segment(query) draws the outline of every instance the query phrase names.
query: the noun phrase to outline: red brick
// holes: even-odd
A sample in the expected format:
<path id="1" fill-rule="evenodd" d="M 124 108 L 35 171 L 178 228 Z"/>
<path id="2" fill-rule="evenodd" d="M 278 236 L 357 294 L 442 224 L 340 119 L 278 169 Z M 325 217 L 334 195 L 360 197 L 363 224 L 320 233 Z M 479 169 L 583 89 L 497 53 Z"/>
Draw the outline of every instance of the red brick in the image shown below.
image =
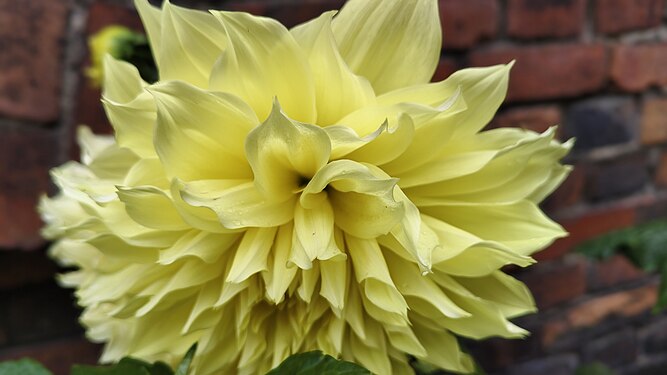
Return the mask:
<path id="1" fill-rule="evenodd" d="M 471 47 L 480 41 L 494 38 L 497 34 L 499 18 L 500 18 L 498 0 L 469 0 L 465 1 L 453 0 L 440 0 L 439 2 L 441 23 L 443 32 L 443 47 L 445 50 L 452 49 L 463 49 Z"/>
<path id="2" fill-rule="evenodd" d="M 571 309 L 567 313 L 567 319 L 571 326 L 575 328 L 594 326 L 609 317 L 614 316 L 630 317 L 638 315 L 651 309 L 657 300 L 657 285 L 651 284 L 633 289 L 621 291 L 591 299 L 581 303 Z"/>
<path id="3" fill-rule="evenodd" d="M 46 193 L 49 186 L 48 170 L 58 162 L 58 137 L 55 131 L 38 128 L 32 128 L 0 127 L 0 174 L 0 229 L 0 248 L 13 248 L 17 247 L 29 249 L 39 246 L 42 242 L 38 232 L 42 225 L 35 208 L 39 194 Z"/>
<path id="4" fill-rule="evenodd" d="M 450 76 L 453 73 L 459 69 L 458 63 L 454 59 L 446 58 L 442 58 L 439 63 L 432 79 L 433 82 L 438 82 L 443 80 Z"/>
<path id="5" fill-rule="evenodd" d="M 667 142 L 667 98 L 653 98 L 645 100 L 643 106 L 640 133 L 641 143 L 649 145 Z"/>
<path id="6" fill-rule="evenodd" d="M 527 39 L 547 37 L 564 37 L 578 35 L 582 31 L 585 20 L 585 0 L 509 0 L 507 7 L 508 26 L 508 35 L 515 38 Z"/>
<path id="7" fill-rule="evenodd" d="M 589 289 L 593 290 L 611 287 L 630 281 L 637 280 L 645 276 L 645 274 L 631 263 L 625 256 L 615 255 L 612 257 L 602 261 L 593 261 L 589 263 L 588 284 Z"/>
<path id="8" fill-rule="evenodd" d="M 663 188 L 667 188 L 667 152 L 663 152 L 660 157 L 659 163 L 658 163 L 655 175 L 655 182 L 658 186 Z"/>
<path id="9" fill-rule="evenodd" d="M 542 207 L 548 212 L 556 213 L 560 210 L 574 206 L 582 200 L 585 183 L 585 167 L 582 165 L 576 165 L 569 175 L 557 189 L 542 203 Z"/>
<path id="10" fill-rule="evenodd" d="M 519 127 L 541 133 L 545 131 L 550 127 L 560 124 L 562 119 L 559 107 L 551 105 L 541 105 L 537 106 L 512 108 L 501 112 L 495 117 L 490 125 L 491 128 L 502 127 Z"/>
<path id="11" fill-rule="evenodd" d="M 606 48 L 600 44 L 551 44 L 549 45 L 522 47 L 504 47 L 473 52 L 470 59 L 472 66 L 485 66 L 516 61 L 511 74 L 507 99 L 511 101 L 529 101 L 570 97 L 574 97 L 584 94 L 594 92 L 604 87 L 607 79 L 607 57 Z"/>
<path id="12" fill-rule="evenodd" d="M 96 364 L 100 351 L 100 345 L 93 344 L 88 342 L 83 338 L 76 337 L 63 339 L 6 349 L 0 352 L 0 361 L 15 360 L 27 357 L 37 360 L 50 370 L 56 375 L 64 375 L 70 373 L 70 369 L 73 364 L 87 364 L 92 365 Z"/>
<path id="13" fill-rule="evenodd" d="M 637 216 L 637 209 L 633 206 L 620 205 L 615 207 L 610 207 L 586 213 L 581 216 L 560 222 L 569 233 L 569 237 L 557 240 L 555 243 L 545 250 L 536 254 L 535 258 L 541 261 L 553 259 L 557 258 L 570 251 L 575 246 L 585 241 L 614 230 L 622 229 L 635 224 Z"/>
<path id="14" fill-rule="evenodd" d="M 667 43 L 656 43 L 654 44 L 630 45 L 619 45 L 614 48 L 612 57 L 611 70 L 610 74 L 613 82 L 621 89 L 630 92 L 637 92 L 642 91 L 652 86 L 663 86 L 667 85 L 667 70 L 663 67 L 667 66 Z"/>
<path id="15" fill-rule="evenodd" d="M 584 260 L 579 257 L 570 257 L 559 261 L 541 263 L 523 272 L 516 274 L 518 278 L 525 282 L 533 294 L 538 308 L 542 310 L 547 309 L 580 296 L 586 291 L 586 269 Z"/>
<path id="16" fill-rule="evenodd" d="M 593 327 L 612 317 L 630 318 L 651 310 L 657 300 L 657 286 L 653 283 L 628 290 L 621 291 L 585 300 L 566 310 L 563 314 L 550 319 L 544 324 L 541 336 L 542 342 L 545 347 L 549 347 L 564 334 L 579 329 Z"/>
<path id="17" fill-rule="evenodd" d="M 631 30 L 644 29 L 659 26 L 661 19 L 664 6 L 664 0 L 596 0 L 595 21 L 597 31 L 609 34 L 613 34 Z"/>
<path id="18" fill-rule="evenodd" d="M 0 64 L 0 114 L 15 118 L 43 122 L 51 122 L 57 120 L 60 112 L 59 99 L 62 72 L 63 42 L 69 8 L 69 1 L 37 0 L 0 0 Z"/>
<path id="19" fill-rule="evenodd" d="M 113 24 L 119 24 L 130 28 L 137 31 L 143 31 L 143 27 L 140 19 L 135 9 L 130 8 L 108 3 L 107 2 L 97 1 L 90 7 L 88 21 L 86 27 L 86 31 L 88 35 L 98 32 L 103 28 Z"/>

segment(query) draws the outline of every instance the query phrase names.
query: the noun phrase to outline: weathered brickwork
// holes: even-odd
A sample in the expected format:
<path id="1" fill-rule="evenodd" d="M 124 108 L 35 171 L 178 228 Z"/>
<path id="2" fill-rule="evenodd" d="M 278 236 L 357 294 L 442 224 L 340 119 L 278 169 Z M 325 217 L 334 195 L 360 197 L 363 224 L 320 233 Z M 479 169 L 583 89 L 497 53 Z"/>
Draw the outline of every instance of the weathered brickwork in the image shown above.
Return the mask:
<path id="1" fill-rule="evenodd" d="M 621 375 L 664 375 L 667 371 L 667 313 L 651 314 L 658 292 L 656 277 L 641 271 L 620 255 L 601 262 L 587 260 L 574 252 L 577 245 L 608 232 L 666 216 L 667 206 L 667 0 L 438 0 L 443 31 L 443 52 L 433 80 L 441 81 L 460 68 L 514 62 L 506 102 L 488 128 L 518 127 L 540 132 L 559 124 L 558 139 L 578 138 L 567 162 L 576 167 L 563 184 L 543 205 L 547 213 L 559 221 L 571 234 L 534 256 L 540 263 L 526 270 L 508 270 L 531 288 L 540 312 L 517 321 L 533 334 L 524 340 L 491 339 L 481 343 L 462 341 L 490 374 L 573 374 L 579 366 L 596 360 L 611 366 Z M 99 90 L 88 85 L 82 73 L 90 61 L 85 46 L 86 37 L 110 24 L 119 23 L 141 31 L 141 24 L 129 0 L 0 0 L 0 217 L 0 360 L 31 356 L 46 363 L 56 374 L 66 374 L 72 362 L 95 363 L 100 347 L 84 340 L 70 291 L 59 288 L 53 279 L 59 268 L 46 257 L 46 244 L 39 236 L 40 221 L 34 208 L 40 194 L 52 191 L 47 170 L 78 154 L 72 138 L 77 125 L 86 124 L 96 132 L 111 132 L 99 100 Z M 173 0 L 177 4 L 243 11 L 276 18 L 290 27 L 342 5 L 345 0 Z"/>

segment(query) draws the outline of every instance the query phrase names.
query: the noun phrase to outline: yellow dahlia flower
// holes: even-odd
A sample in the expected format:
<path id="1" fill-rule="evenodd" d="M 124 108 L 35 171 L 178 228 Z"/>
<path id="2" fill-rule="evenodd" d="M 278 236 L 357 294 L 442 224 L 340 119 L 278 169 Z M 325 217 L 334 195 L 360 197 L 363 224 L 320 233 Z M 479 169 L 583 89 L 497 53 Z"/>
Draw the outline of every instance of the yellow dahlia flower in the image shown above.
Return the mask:
<path id="1" fill-rule="evenodd" d="M 104 57 L 107 53 L 118 59 L 122 53 L 123 44 L 125 40 L 133 37 L 134 32 L 123 26 L 117 25 L 113 25 L 104 28 L 92 36 L 88 41 L 89 51 L 90 49 L 91 65 L 86 70 L 86 74 L 92 85 L 99 87 L 104 79 L 103 75 L 104 73 L 103 63 Z"/>
<path id="2" fill-rule="evenodd" d="M 87 128 L 80 129 L 81 163 L 70 162 L 52 171 L 61 193 L 40 203 L 47 238 L 58 239 L 50 252 L 63 264 L 77 269 L 61 277 L 64 285 L 75 287 L 87 333 L 92 341 L 107 343 L 101 361 L 114 361 L 125 355 L 174 363 L 194 342 L 200 342 L 193 368 L 196 374 L 259 374 L 277 365 L 290 354 L 314 349 L 359 363 L 378 374 L 410 374 L 409 355 L 445 369 L 464 373 L 473 369 L 470 357 L 460 351 L 456 335 L 479 339 L 491 336 L 522 337 L 527 333 L 507 320 L 535 309 L 526 286 L 498 270 L 509 263 L 524 267 L 534 262 L 530 255 L 566 233 L 540 211 L 537 204 L 563 180 L 570 168 L 558 163 L 571 146 L 555 141 L 553 129 L 541 134 L 518 129 L 483 130 L 504 98 L 510 65 L 461 70 L 440 83 L 428 83 L 439 58 L 441 37 L 436 0 L 350 0 L 339 13 L 332 12 L 289 30 L 274 20 L 243 13 L 192 11 L 165 2 L 161 10 L 141 0 L 135 2 L 147 30 L 161 78 L 152 86 L 142 81 L 134 66 L 106 57 L 103 101 L 116 138 L 92 135 Z"/>

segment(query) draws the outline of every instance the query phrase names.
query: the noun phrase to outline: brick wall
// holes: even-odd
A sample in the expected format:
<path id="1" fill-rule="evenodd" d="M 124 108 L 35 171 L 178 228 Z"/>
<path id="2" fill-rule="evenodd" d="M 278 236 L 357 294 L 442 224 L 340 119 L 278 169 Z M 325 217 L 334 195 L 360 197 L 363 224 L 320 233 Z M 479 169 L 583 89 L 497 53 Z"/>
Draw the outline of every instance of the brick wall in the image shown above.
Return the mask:
<path id="1" fill-rule="evenodd" d="M 561 188 L 543 205 L 551 216 L 562 222 L 572 234 L 538 255 L 539 265 L 515 272 L 533 291 L 541 312 L 518 321 L 534 334 L 524 341 L 489 340 L 483 343 L 465 343 L 491 374 L 571 374 L 578 365 L 601 360 L 623 374 L 667 374 L 667 315 L 650 313 L 657 295 L 656 278 L 639 271 L 619 256 L 602 263 L 590 262 L 571 252 L 576 244 L 606 232 L 664 216 L 667 212 L 667 0 L 439 0 L 444 32 L 444 52 L 435 78 L 442 79 L 458 68 L 517 61 L 512 71 L 507 103 L 490 126 L 519 126 L 539 130 L 561 123 L 560 138 L 577 137 L 578 141 L 569 161 L 577 167 Z M 46 245 L 38 236 L 40 222 L 33 207 L 39 194 L 51 190 L 47 169 L 77 155 L 72 139 L 74 124 L 85 123 L 98 132 L 109 132 L 99 101 L 99 93 L 86 85 L 80 73 L 87 62 L 86 36 L 111 23 L 121 23 L 140 30 L 139 20 L 126 0 L 0 0 L 0 229 L 0 360 L 29 355 L 46 362 L 56 373 L 66 373 L 72 361 L 94 363 L 99 347 L 86 342 L 76 322 L 77 311 L 70 292 L 57 287 L 52 279 L 57 268 L 43 255 Z M 180 4 L 241 10 L 272 16 L 290 26 L 311 18 L 325 10 L 338 8 L 343 0 L 173 1 Z"/>

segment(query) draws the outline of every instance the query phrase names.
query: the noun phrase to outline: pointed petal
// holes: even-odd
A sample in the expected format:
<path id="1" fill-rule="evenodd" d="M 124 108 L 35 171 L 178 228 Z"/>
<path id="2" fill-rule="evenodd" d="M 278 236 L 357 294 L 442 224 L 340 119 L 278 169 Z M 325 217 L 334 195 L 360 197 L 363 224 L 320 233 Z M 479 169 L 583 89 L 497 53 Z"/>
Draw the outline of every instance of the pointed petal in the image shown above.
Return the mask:
<path id="1" fill-rule="evenodd" d="M 146 0 L 133 0 L 142 22 L 143 26 L 146 31 L 151 49 L 154 57 L 160 56 L 160 50 L 162 33 L 161 30 L 162 11 L 158 8 L 153 6 Z M 159 61 L 156 61 L 159 69 Z"/>
<path id="2" fill-rule="evenodd" d="M 422 207 L 421 211 L 426 213 L 459 228 L 469 232 L 482 239 L 499 242 L 521 255 L 528 255 L 547 246 L 556 239 L 567 235 L 561 226 L 549 219 L 534 203 L 527 201 L 521 201 L 510 204 L 475 204 L 455 203 L 431 207 Z"/>
<path id="3" fill-rule="evenodd" d="M 286 199 L 298 190 L 301 180 L 311 178 L 328 161 L 331 149 L 331 145 L 327 135 L 322 129 L 316 126 L 299 123 L 291 120 L 282 113 L 279 105 L 276 101 L 269 117 L 249 134 L 245 142 L 246 155 L 252 169 L 258 189 L 270 200 L 282 200 Z"/>
<path id="4" fill-rule="evenodd" d="M 183 230 L 189 227 L 182 219 L 170 199 L 165 193 L 158 189 L 150 187 L 146 187 L 128 188 L 118 187 L 118 195 L 121 201 L 125 203 L 126 210 L 130 217 L 137 222 L 147 227 L 162 230 Z"/>
<path id="5" fill-rule="evenodd" d="M 269 253 L 278 228 L 273 227 L 271 228 L 251 228 L 246 231 L 238 247 L 229 273 L 226 278 L 226 282 L 239 283 L 244 281 L 254 274 L 266 270 L 268 266 L 267 262 Z"/>
<path id="6" fill-rule="evenodd" d="M 145 84 L 141 79 L 136 68 L 128 63 L 119 61 L 107 56 L 104 63 L 106 81 L 104 85 L 104 91 L 102 95 L 102 102 L 108 118 L 115 131 L 115 135 L 119 146 L 128 148 L 142 157 L 151 157 L 155 155 L 155 151 L 153 147 L 153 132 L 156 115 L 156 110 L 154 102 L 149 94 L 144 91 Z"/>
<path id="7" fill-rule="evenodd" d="M 266 287 L 266 297 L 273 303 L 278 304 L 284 300 L 286 291 L 293 280 L 298 269 L 297 267 L 287 267 L 288 259 L 292 245 L 292 224 L 286 224 L 279 228 L 271 251 L 269 255 L 268 266 L 267 270 L 261 273 Z"/>
<path id="8" fill-rule="evenodd" d="M 365 78 L 355 75 L 349 68 L 339 53 L 331 27 L 331 20 L 335 12 L 327 12 L 316 19 L 298 26 L 290 31 L 299 45 L 306 51 L 312 72 L 315 86 L 317 117 L 317 125 L 324 126 L 332 124 L 347 114 L 375 102 L 375 95 L 370 84 Z"/>
<path id="9" fill-rule="evenodd" d="M 282 225 L 292 220 L 294 213 L 295 198 L 289 198 L 284 201 L 268 202 L 257 190 L 253 182 L 225 181 L 199 181 L 185 184 L 181 192 L 182 199 L 189 204 L 196 207 L 207 207 L 214 211 L 223 225 L 227 228 L 234 229 L 248 227 L 272 227 Z"/>
<path id="10" fill-rule="evenodd" d="M 469 109 L 462 114 L 458 119 L 459 132 L 465 134 L 474 134 L 488 124 L 504 99 L 506 94 L 511 64 L 480 68 L 470 68 L 457 71 L 445 80 L 438 83 L 432 83 L 410 87 L 394 91 L 378 97 L 378 104 L 389 105 L 404 102 L 418 103 L 434 107 L 438 107 L 455 92 L 460 89 L 463 97 Z"/>
<path id="11" fill-rule="evenodd" d="M 193 10 L 172 5 L 169 1 L 165 1 L 163 5 L 160 22 L 161 30 L 160 44 L 156 56 L 157 63 L 160 75 L 160 80 L 181 80 L 201 88 L 207 88 L 212 67 L 225 47 L 226 43 L 226 34 L 224 29 L 212 14 L 206 12 Z"/>
<path id="12" fill-rule="evenodd" d="M 231 95 L 220 93 L 211 93 L 179 81 L 173 81 L 151 87 L 150 91 L 155 99 L 158 110 L 155 138 L 155 147 L 168 176 L 185 180 L 250 178 L 252 174 L 244 156 L 243 143 L 248 132 L 258 123 L 253 111 L 239 99 Z"/>
<path id="13" fill-rule="evenodd" d="M 428 82 L 434 73 L 440 54 L 442 37 L 436 0 L 405 0 L 401 1 L 359 0 L 350 0 L 345 5 L 334 19 L 332 26 L 342 56 L 355 73 L 365 77 L 370 81 L 376 92 L 380 94 L 399 88 Z"/>
<path id="14" fill-rule="evenodd" d="M 301 122 L 315 123 L 316 117 L 314 85 L 306 57 L 288 30 L 276 21 L 266 18 L 256 17 L 246 13 L 224 12 L 212 12 L 223 26 L 227 35 L 227 47 L 213 68 L 210 81 L 211 89 L 232 93 L 242 98 L 253 108 L 260 120 L 264 120 L 270 113 L 273 99 L 277 97 L 289 117 Z"/>

